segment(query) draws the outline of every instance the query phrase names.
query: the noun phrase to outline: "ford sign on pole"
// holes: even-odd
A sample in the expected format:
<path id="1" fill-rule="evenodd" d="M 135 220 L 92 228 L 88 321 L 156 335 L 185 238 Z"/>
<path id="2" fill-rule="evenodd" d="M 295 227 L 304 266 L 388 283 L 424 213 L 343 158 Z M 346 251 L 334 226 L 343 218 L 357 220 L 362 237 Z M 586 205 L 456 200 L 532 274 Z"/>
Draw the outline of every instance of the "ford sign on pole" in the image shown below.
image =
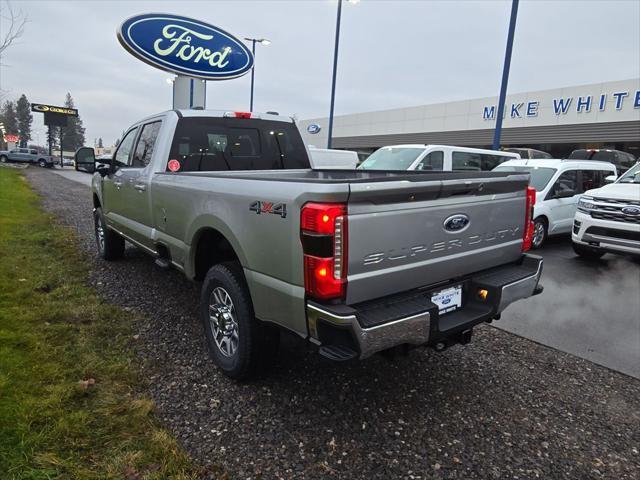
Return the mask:
<path id="1" fill-rule="evenodd" d="M 180 75 L 210 80 L 223 80 L 239 77 L 248 72 L 253 66 L 253 57 L 250 50 L 239 40 L 222 29 L 197 20 L 171 14 L 143 14 L 126 19 L 118 30 L 118 38 L 123 47 L 136 57 L 145 62 L 160 69 Z"/>

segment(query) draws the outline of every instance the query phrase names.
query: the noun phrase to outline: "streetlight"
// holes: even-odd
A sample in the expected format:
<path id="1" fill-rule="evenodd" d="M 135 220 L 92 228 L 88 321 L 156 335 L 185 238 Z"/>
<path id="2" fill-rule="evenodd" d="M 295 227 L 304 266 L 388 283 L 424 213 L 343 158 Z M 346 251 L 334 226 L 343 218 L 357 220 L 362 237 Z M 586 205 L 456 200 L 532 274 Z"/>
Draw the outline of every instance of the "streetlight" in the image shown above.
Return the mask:
<path id="1" fill-rule="evenodd" d="M 333 117 L 334 115 L 335 91 L 337 70 L 339 43 L 341 16 L 342 0 L 338 0 L 337 16 L 336 23 L 335 42 L 334 53 L 333 70 L 332 83 L 328 131 L 328 135 L 327 148 L 331 149 L 332 143 Z M 360 0 L 347 0 L 349 3 L 356 4 L 360 2 Z"/>
<path id="2" fill-rule="evenodd" d="M 256 42 L 266 46 L 270 45 L 271 41 L 267 39 L 258 39 L 245 37 L 244 40 L 252 42 L 252 53 L 254 60 L 254 64 L 251 70 L 251 82 L 250 105 L 250 112 L 254 111 L 253 110 L 254 92 L 254 82 L 255 60 L 255 48 Z"/>

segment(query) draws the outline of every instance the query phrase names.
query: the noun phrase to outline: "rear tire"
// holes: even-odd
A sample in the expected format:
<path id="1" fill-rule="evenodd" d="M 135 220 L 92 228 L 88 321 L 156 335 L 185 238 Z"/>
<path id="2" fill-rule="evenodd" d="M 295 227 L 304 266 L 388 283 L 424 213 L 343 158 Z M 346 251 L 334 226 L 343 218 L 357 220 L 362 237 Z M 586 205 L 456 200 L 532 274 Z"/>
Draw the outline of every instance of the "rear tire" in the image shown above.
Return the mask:
<path id="1" fill-rule="evenodd" d="M 545 242 L 547 238 L 548 232 L 548 226 L 546 221 L 542 216 L 534 220 L 534 231 L 532 241 L 532 249 L 538 249 L 542 247 Z"/>
<path id="2" fill-rule="evenodd" d="M 101 208 L 96 208 L 94 214 L 94 228 L 97 246 L 100 255 L 104 260 L 111 261 L 119 259 L 123 256 L 125 248 L 125 239 L 117 233 L 107 227 L 104 218 Z"/>
<path id="3" fill-rule="evenodd" d="M 279 330 L 256 319 L 249 291 L 240 265 L 236 262 L 227 262 L 215 265 L 208 271 L 202 286 L 200 312 L 210 356 L 214 362 L 226 376 L 235 379 L 246 379 L 254 375 L 273 360 L 279 347 Z"/>
<path id="4" fill-rule="evenodd" d="M 596 260 L 601 258 L 606 252 L 601 251 L 572 242 L 573 249 L 576 254 L 583 258 L 591 260 Z"/>

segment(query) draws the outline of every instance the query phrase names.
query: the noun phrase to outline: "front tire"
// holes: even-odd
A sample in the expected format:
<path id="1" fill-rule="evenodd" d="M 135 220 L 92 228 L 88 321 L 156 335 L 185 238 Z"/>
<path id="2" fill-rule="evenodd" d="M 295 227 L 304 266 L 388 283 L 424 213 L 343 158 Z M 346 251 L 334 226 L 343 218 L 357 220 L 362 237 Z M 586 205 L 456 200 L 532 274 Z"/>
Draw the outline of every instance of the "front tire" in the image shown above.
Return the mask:
<path id="1" fill-rule="evenodd" d="M 590 260 L 596 260 L 601 258 L 606 252 L 601 251 L 572 242 L 573 249 L 576 254 L 581 257 Z"/>
<path id="2" fill-rule="evenodd" d="M 532 248 L 537 249 L 541 248 L 545 242 L 547 238 L 548 232 L 548 228 L 547 223 L 544 218 L 540 217 L 534 220 L 534 231 L 532 241 Z"/>
<path id="3" fill-rule="evenodd" d="M 41 168 L 45 168 L 47 165 L 46 166 L 46 161 L 43 159 L 42 159 L 38 161 L 38 163 Z"/>
<path id="4" fill-rule="evenodd" d="M 201 295 L 201 318 L 205 332 L 210 357 L 226 376 L 235 379 L 245 379 L 251 377 L 262 367 L 270 363 L 276 355 L 279 344 L 279 330 L 256 320 L 249 291 L 240 265 L 234 261 L 215 265 L 208 272 L 203 283 Z"/>
<path id="5" fill-rule="evenodd" d="M 125 239 L 117 233 L 107 227 L 104 218 L 101 208 L 96 208 L 94 212 L 94 228 L 97 246 L 100 255 L 104 260 L 111 261 L 119 259 L 124 255 L 125 245 Z"/>
<path id="6" fill-rule="evenodd" d="M 3 155 L 1 156 L 0 157 L 0 163 L 7 163 L 8 161 L 8 157 L 4 155 Z"/>

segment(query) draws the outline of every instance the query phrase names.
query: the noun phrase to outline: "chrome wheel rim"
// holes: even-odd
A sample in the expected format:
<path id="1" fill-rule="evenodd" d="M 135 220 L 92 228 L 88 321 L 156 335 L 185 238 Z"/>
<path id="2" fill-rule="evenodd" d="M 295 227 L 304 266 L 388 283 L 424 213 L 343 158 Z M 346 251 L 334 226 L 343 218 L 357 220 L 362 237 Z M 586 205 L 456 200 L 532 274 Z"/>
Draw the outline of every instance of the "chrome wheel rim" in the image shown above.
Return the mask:
<path id="1" fill-rule="evenodd" d="M 534 231 L 533 242 L 535 246 L 540 246 L 544 238 L 544 225 L 540 222 L 536 222 L 534 227 Z"/>
<path id="2" fill-rule="evenodd" d="M 99 248 L 102 252 L 104 249 L 104 242 L 105 244 L 104 235 L 104 228 L 100 217 L 99 216 L 96 220 L 96 235 L 98 243 Z"/>
<path id="3" fill-rule="evenodd" d="M 209 323 L 212 335 L 217 347 L 224 357 L 230 357 L 234 355 L 237 350 L 239 341 L 239 331 L 234 308 L 233 302 L 228 292 L 223 287 L 215 287 L 210 295 L 209 306 Z"/>

